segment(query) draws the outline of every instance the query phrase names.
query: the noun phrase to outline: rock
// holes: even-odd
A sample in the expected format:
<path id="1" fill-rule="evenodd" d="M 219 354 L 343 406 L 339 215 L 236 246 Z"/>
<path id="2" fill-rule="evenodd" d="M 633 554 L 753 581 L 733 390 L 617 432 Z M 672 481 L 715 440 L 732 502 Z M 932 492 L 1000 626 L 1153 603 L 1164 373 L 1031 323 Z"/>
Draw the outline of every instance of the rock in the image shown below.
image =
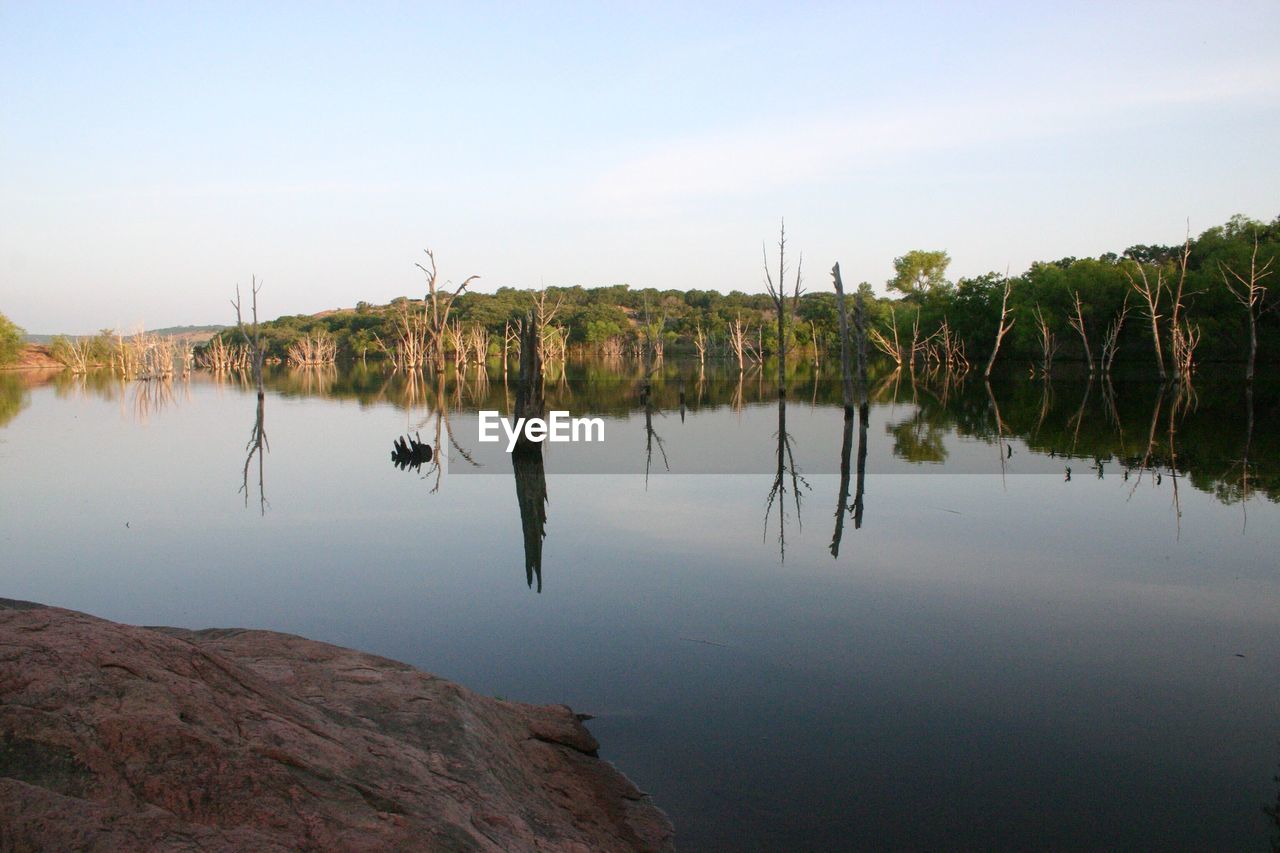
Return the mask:
<path id="1" fill-rule="evenodd" d="M 0 850 L 591 850 L 673 849 L 673 830 L 667 818 L 619 772 L 596 756 L 597 743 L 569 707 L 525 705 L 488 698 L 395 661 L 275 632 L 247 630 L 188 630 L 125 626 L 68 610 L 0 599 Z"/>

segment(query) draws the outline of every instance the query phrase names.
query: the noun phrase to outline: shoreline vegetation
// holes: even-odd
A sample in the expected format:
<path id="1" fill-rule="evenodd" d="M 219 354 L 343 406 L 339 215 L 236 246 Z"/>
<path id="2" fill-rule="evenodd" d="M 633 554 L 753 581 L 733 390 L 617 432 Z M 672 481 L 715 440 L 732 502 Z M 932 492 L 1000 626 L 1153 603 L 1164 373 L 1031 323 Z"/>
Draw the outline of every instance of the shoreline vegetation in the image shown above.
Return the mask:
<path id="1" fill-rule="evenodd" d="M 866 337 L 881 358 L 902 367 L 941 366 L 964 373 L 985 364 L 988 375 L 998 360 L 1024 365 L 1032 377 L 1051 374 L 1058 363 L 1079 362 L 1091 373 L 1108 374 L 1114 365 L 1142 365 L 1164 379 L 1187 379 L 1203 363 L 1237 363 L 1251 379 L 1256 362 L 1280 362 L 1280 301 L 1267 290 L 1280 250 L 1280 216 L 1267 224 L 1238 216 L 1176 246 L 1135 245 L 1118 254 L 1035 263 L 1019 276 L 994 273 L 951 281 L 945 275 L 951 260 L 945 251 L 914 250 L 896 258 L 888 296 L 878 297 L 866 281 L 851 290 L 865 307 Z M 280 317 L 257 325 L 264 361 L 300 365 L 330 364 L 338 360 L 384 360 L 399 368 L 444 367 L 518 358 L 520 323 L 532 310 L 541 331 L 543 357 L 552 362 L 570 353 L 655 359 L 675 353 L 749 366 L 771 357 L 783 363 L 788 352 L 818 363 L 838 357 L 841 345 L 839 299 L 830 286 L 801 292 L 799 263 L 795 267 L 796 294 L 632 289 L 626 284 L 597 287 L 548 287 L 538 292 L 502 286 L 494 294 L 469 291 L 473 275 L 457 286 L 441 282 L 433 253 L 427 250 L 423 298 L 400 297 L 380 306 L 359 301 L 354 308 Z M 53 337 L 48 356 L 75 374 L 107 366 L 129 378 L 152 379 L 184 374 L 198 366 L 216 370 L 248 369 L 251 349 L 237 326 L 193 335 L 121 334 L 110 329 L 83 338 Z M 14 325 L 0 316 L 0 365 L 15 359 Z"/>

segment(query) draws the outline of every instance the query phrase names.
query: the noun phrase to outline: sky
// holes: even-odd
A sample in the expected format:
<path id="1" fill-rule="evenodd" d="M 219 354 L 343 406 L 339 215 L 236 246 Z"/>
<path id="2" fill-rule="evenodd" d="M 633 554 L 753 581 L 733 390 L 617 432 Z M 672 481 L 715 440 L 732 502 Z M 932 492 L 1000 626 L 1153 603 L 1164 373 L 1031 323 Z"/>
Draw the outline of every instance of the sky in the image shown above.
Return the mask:
<path id="1" fill-rule="evenodd" d="M 422 294 L 418 262 L 431 247 L 446 280 L 480 275 L 474 289 L 563 285 L 763 290 L 762 253 L 785 216 L 791 253 L 803 253 L 807 290 L 830 289 L 829 268 L 839 261 L 845 282 L 869 281 L 882 292 L 895 257 L 915 248 L 948 250 L 952 279 L 1068 256 L 1093 256 L 1139 243 L 1172 243 L 1240 214 L 1270 221 L 1280 211 L 1280 3 L 635 3 L 60 3 L 0 1 L 0 311 L 34 334 L 235 322 L 229 299 L 256 274 L 264 319 Z"/>

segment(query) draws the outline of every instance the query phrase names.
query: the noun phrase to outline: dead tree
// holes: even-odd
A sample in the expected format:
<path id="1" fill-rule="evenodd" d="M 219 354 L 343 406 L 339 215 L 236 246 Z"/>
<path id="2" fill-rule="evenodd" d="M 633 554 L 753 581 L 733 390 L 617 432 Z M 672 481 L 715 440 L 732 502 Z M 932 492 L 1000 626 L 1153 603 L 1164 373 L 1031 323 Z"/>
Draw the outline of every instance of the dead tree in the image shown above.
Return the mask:
<path id="1" fill-rule="evenodd" d="M 767 255 L 767 247 L 763 247 L 765 279 L 768 293 L 773 302 L 777 315 L 778 349 L 778 388 L 780 397 L 786 395 L 786 368 L 787 334 L 790 322 L 793 318 L 802 290 L 802 254 L 796 266 L 794 292 L 788 307 L 785 277 L 787 271 L 785 259 L 786 240 L 785 235 L 785 221 L 780 228 L 778 270 L 778 277 L 776 285 L 770 272 Z"/>
<path id="2" fill-rule="evenodd" d="M 542 418 L 544 414 L 544 403 L 542 375 L 541 331 L 536 311 L 531 311 L 522 322 L 520 330 L 520 361 L 514 418 Z M 530 444 L 522 431 L 517 441 L 517 449 L 523 444 Z"/>
<path id="3" fill-rule="evenodd" d="M 242 317 L 240 289 L 236 286 L 236 298 L 232 303 L 236 311 L 237 325 L 249 354 L 250 364 L 257 391 L 258 398 L 262 399 L 264 395 L 262 372 L 265 353 L 262 342 L 258 319 L 257 297 L 262 285 L 253 276 L 251 280 L 252 326 L 247 328 Z"/>
<path id="4" fill-rule="evenodd" d="M 1104 334 L 1101 353 L 1101 371 L 1106 375 L 1110 374 L 1112 365 L 1118 349 L 1120 336 L 1124 322 L 1130 309 L 1129 294 L 1127 291 L 1121 308 Z"/>
<path id="5" fill-rule="evenodd" d="M 903 365 L 906 355 L 901 347 L 898 326 L 896 319 L 896 311 L 891 303 L 890 310 L 893 338 L 890 342 L 879 330 L 873 329 L 868 332 L 873 344 L 879 349 L 895 361 L 898 368 Z"/>
<path id="6" fill-rule="evenodd" d="M 1082 302 L 1078 290 L 1074 294 L 1074 302 L 1075 314 L 1068 317 L 1068 321 L 1072 328 L 1080 335 L 1091 377 L 1095 371 L 1095 366 L 1087 334 L 1086 325 L 1083 316 Z"/>
<path id="7" fill-rule="evenodd" d="M 1037 325 L 1042 356 L 1040 375 L 1047 379 L 1051 372 L 1053 360 L 1058 348 L 1056 336 L 1052 331 L 1040 308 L 1037 303 L 1033 312 Z"/>
<path id="8" fill-rule="evenodd" d="M 844 290 L 838 261 L 831 269 L 836 296 L 840 338 L 840 358 L 842 382 L 844 415 L 847 422 L 852 419 L 854 410 L 854 390 L 850 359 L 851 359 L 849 329 Z M 847 493 L 847 473 L 848 453 L 847 448 L 844 452 L 845 484 Z M 838 535 L 833 544 L 833 557 L 838 550 Z M 846 423 L 846 433 L 850 429 Z"/>
<path id="9" fill-rule="evenodd" d="M 1143 298 L 1146 308 L 1146 315 L 1150 323 L 1159 376 L 1163 380 L 1167 379 L 1161 342 L 1160 327 L 1161 316 L 1159 306 L 1162 293 L 1167 287 L 1163 277 L 1163 271 L 1156 267 L 1153 283 L 1144 265 L 1134 260 L 1132 265 L 1139 277 L 1135 279 L 1128 268 L 1123 269 L 1133 291 Z"/>
<path id="10" fill-rule="evenodd" d="M 749 331 L 749 325 L 743 325 L 740 312 L 729 326 L 728 333 L 730 345 L 737 358 L 740 373 L 744 370 L 748 347 L 747 338 Z"/>
<path id="11" fill-rule="evenodd" d="M 707 337 L 699 319 L 695 324 L 695 328 L 693 338 L 693 342 L 698 354 L 700 365 L 705 365 L 706 350 L 708 343 Z"/>
<path id="12" fill-rule="evenodd" d="M 443 286 L 438 285 L 437 265 L 432 250 L 426 248 L 424 252 L 428 259 L 427 265 L 420 263 L 415 264 L 427 277 L 427 292 L 423 303 L 422 324 L 429 333 L 432 355 L 437 372 L 444 372 L 444 338 L 454 300 L 463 293 L 471 282 L 478 279 L 478 275 L 472 275 L 466 279 L 451 292 L 447 290 L 447 284 Z"/>
<path id="13" fill-rule="evenodd" d="M 857 389 L 860 406 L 865 408 L 867 401 L 867 328 L 862 291 L 860 287 L 855 294 L 854 326 L 856 341 L 857 367 L 858 384 Z"/>
<path id="14" fill-rule="evenodd" d="M 989 378 L 1001 346 L 1004 337 L 1012 328 L 1016 320 L 1012 315 L 1012 311 L 1008 304 L 1012 288 L 1012 281 L 1008 276 L 1006 271 L 1003 286 L 1001 312 L 993 349 L 984 371 L 984 378 Z"/>
<path id="15" fill-rule="evenodd" d="M 1271 274 L 1271 266 L 1275 258 L 1270 258 L 1259 268 L 1258 261 L 1258 240 L 1255 233 L 1254 245 L 1247 276 L 1227 265 L 1219 263 L 1220 271 L 1226 286 L 1235 298 L 1247 311 L 1249 323 L 1249 348 L 1245 375 L 1246 381 L 1253 381 L 1257 346 L 1257 322 L 1264 309 L 1267 289 L 1261 282 Z"/>
<path id="16" fill-rule="evenodd" d="M 1191 248 L 1189 232 L 1179 260 L 1179 274 L 1177 287 L 1173 294 L 1170 326 L 1171 354 L 1179 380 L 1185 383 L 1189 382 L 1194 368 L 1194 351 L 1200 339 L 1200 329 L 1183 319 L 1183 298 Z"/>
<path id="17" fill-rule="evenodd" d="M 262 286 L 254 276 L 251 281 L 252 327 L 246 327 L 242 316 L 240 290 L 237 284 L 236 298 L 232 303 L 236 311 L 237 324 L 249 353 L 256 389 L 257 402 L 255 423 L 246 447 L 247 455 L 244 466 L 242 488 L 247 506 L 249 497 L 248 486 L 249 469 L 256 454 L 258 461 L 258 482 L 260 514 L 265 515 L 266 502 L 264 487 L 264 453 L 269 450 L 264 425 L 265 398 L 262 373 L 265 352 L 262 343 L 258 320 L 257 295 Z"/>

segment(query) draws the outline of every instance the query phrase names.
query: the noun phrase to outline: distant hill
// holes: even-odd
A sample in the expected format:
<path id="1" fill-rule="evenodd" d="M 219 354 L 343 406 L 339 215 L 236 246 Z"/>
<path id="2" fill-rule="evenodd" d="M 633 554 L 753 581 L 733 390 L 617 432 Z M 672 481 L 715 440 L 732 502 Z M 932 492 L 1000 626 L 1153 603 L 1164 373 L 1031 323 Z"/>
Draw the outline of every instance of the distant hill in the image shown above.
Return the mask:
<path id="1" fill-rule="evenodd" d="M 198 342 L 202 342 L 228 327 L 224 325 L 206 325 L 192 326 L 177 326 L 146 330 L 146 333 L 163 337 L 170 337 L 188 339 Z M 58 334 L 28 334 L 24 337 L 26 342 L 34 344 L 49 345 Z M 89 336 L 67 335 L 67 337 L 91 337 Z M 124 337 L 132 337 L 131 334 Z"/>

